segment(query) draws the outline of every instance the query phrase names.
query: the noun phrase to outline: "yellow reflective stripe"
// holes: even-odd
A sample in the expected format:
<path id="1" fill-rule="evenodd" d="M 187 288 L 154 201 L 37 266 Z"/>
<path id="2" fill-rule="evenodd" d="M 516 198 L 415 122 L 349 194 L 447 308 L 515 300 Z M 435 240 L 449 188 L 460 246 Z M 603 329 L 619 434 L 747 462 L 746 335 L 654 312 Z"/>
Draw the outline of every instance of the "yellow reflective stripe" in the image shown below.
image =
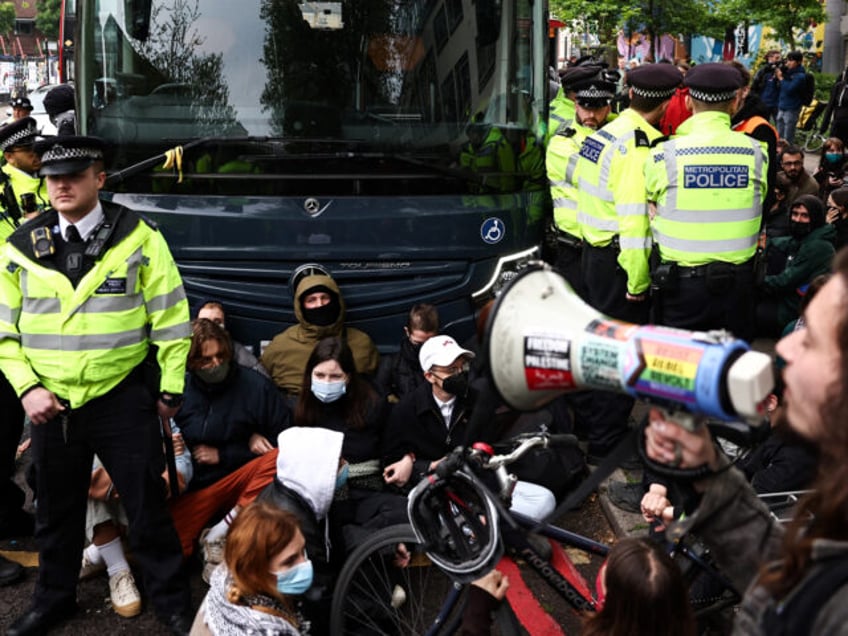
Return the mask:
<path id="1" fill-rule="evenodd" d="M 567 198 L 558 198 L 553 201 L 554 208 L 563 208 L 575 210 L 577 209 L 577 201 L 573 199 Z"/>
<path id="2" fill-rule="evenodd" d="M 9 324 L 17 324 L 20 313 L 20 308 L 13 308 L 8 305 L 0 303 L 0 321 L 5 322 Z"/>
<path id="3" fill-rule="evenodd" d="M 128 296 L 119 295 L 111 296 L 106 296 L 90 297 L 79 307 L 78 312 L 87 314 L 98 313 L 116 313 L 130 311 L 143 306 L 144 302 L 142 294 L 135 294 Z"/>
<path id="4" fill-rule="evenodd" d="M 156 296 L 147 301 L 147 308 L 149 312 L 163 311 L 172 307 L 187 299 L 183 287 L 178 287 L 170 292 Z"/>
<path id="5" fill-rule="evenodd" d="M 668 221 L 687 223 L 722 222 L 734 222 L 747 221 L 758 219 L 760 215 L 751 207 L 735 209 L 709 210 L 698 210 L 674 209 L 658 205 L 658 214 Z"/>
<path id="6" fill-rule="evenodd" d="M 616 204 L 614 209 L 619 216 L 641 216 L 647 214 L 647 204 L 643 202 L 638 203 Z"/>
<path id="7" fill-rule="evenodd" d="M 593 184 L 587 181 L 582 176 L 578 180 L 578 186 L 579 190 L 583 191 L 590 196 L 591 196 L 606 202 L 613 202 L 613 193 L 605 187 Z"/>
<path id="8" fill-rule="evenodd" d="M 727 252 L 742 251 L 756 246 L 758 234 L 739 238 L 705 239 L 697 240 L 685 239 L 668 235 L 654 228 L 654 240 L 664 248 L 685 252 L 701 254 L 713 254 Z"/>
<path id="9" fill-rule="evenodd" d="M 579 223 L 599 230 L 613 232 L 618 232 L 619 226 L 617 219 L 601 219 L 579 211 L 578 214 L 578 221 Z"/>
<path id="10" fill-rule="evenodd" d="M 147 339 L 147 326 L 121 332 L 91 335 L 43 334 L 37 334 L 27 333 L 21 334 L 21 341 L 24 348 L 43 350 L 62 351 L 83 351 L 115 349 L 144 343 Z"/>
<path id="11" fill-rule="evenodd" d="M 150 340 L 157 341 L 174 340 L 191 337 L 192 336 L 190 322 L 180 323 L 180 324 L 162 328 L 151 331 L 150 336 Z"/>
<path id="12" fill-rule="evenodd" d="M 7 340 L 12 340 L 16 342 L 20 342 L 21 338 L 20 334 L 16 332 L 0 331 L 0 340 L 9 339 Z"/>
<path id="13" fill-rule="evenodd" d="M 621 235 L 619 238 L 619 244 L 621 249 L 650 249 L 652 242 L 650 237 L 628 237 Z"/>

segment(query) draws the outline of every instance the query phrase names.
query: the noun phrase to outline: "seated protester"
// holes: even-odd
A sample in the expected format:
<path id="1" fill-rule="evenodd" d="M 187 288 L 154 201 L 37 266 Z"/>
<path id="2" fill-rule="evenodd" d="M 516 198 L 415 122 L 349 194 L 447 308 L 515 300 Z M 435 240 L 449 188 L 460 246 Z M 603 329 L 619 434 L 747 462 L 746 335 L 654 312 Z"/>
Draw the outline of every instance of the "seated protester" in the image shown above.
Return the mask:
<path id="1" fill-rule="evenodd" d="M 311 274 L 303 277 L 296 285 L 294 309 L 298 322 L 275 337 L 262 353 L 261 363 L 268 371 L 275 384 L 290 397 L 300 394 L 304 368 L 315 346 L 320 340 L 332 336 L 344 337 L 352 352 L 357 371 L 365 375 L 373 375 L 378 368 L 379 355 L 375 345 L 368 335 L 357 329 L 345 326 L 345 303 L 336 282 L 326 274 Z"/>
<path id="2" fill-rule="evenodd" d="M 276 472 L 276 441 L 279 433 L 290 426 L 290 411 L 271 381 L 256 372 L 233 363 L 229 334 L 215 323 L 199 318 L 192 323 L 193 335 L 187 363 L 188 370 L 183 405 L 175 419 L 192 454 L 194 476 L 187 492 L 171 504 L 171 513 L 186 556 L 192 554 L 194 542 L 208 521 L 219 521 L 200 537 L 206 563 L 205 578 L 222 558 L 226 530 L 241 508 L 251 502 L 273 479 Z"/>
<path id="3" fill-rule="evenodd" d="M 263 634 L 281 636 L 299 636 L 301 628 L 308 634 L 309 628 L 298 611 L 297 598 L 310 588 L 313 576 L 312 564 L 305 549 L 306 542 L 294 514 L 267 503 L 255 502 L 246 508 L 232 526 L 227 536 L 224 565 L 216 569 L 212 575 L 209 591 L 202 601 L 191 630 L 192 636 L 243 634 Z"/>
<path id="4" fill-rule="evenodd" d="M 449 451 L 464 440 L 471 413 L 469 396 L 468 373 L 473 353 L 460 347 L 451 336 L 441 335 L 428 340 L 422 347 L 419 358 L 422 371 L 427 383 L 402 399 L 393 409 L 388 427 L 386 460 L 393 462 L 386 467 L 383 474 L 387 483 L 403 487 L 411 487 L 428 474 Z M 536 519 L 542 519 L 555 509 L 555 500 L 553 493 L 546 488 L 528 482 L 518 481 L 513 495 L 512 510 Z"/>
<path id="5" fill-rule="evenodd" d="M 395 403 L 401 398 L 425 382 L 420 370 L 418 357 L 422 344 L 439 332 L 439 320 L 438 311 L 435 306 L 423 303 L 413 305 L 410 311 L 398 352 L 381 358 L 375 381 L 378 387 L 387 397 L 390 403 Z"/>
<path id="6" fill-rule="evenodd" d="M 303 597 L 303 609 L 315 634 L 328 633 L 330 605 L 336 572 L 331 566 L 331 547 L 329 539 L 328 513 L 336 492 L 346 487 L 349 471 L 348 464 L 341 456 L 344 434 L 319 427 L 292 427 L 279 434 L 276 478 L 256 499 L 294 514 L 306 541 L 306 549 L 314 568 L 313 584 Z"/>
<path id="7" fill-rule="evenodd" d="M 822 149 L 819 164 L 813 176 L 819 185 L 818 197 L 825 202 L 829 194 L 844 185 L 846 169 L 846 156 L 843 142 L 838 137 L 832 137 L 825 140 Z"/>
<path id="8" fill-rule="evenodd" d="M 688 596 L 688 585 L 676 564 L 660 545 L 647 539 L 630 537 L 618 541 L 612 548 L 598 575 L 598 586 L 599 612 L 588 615 L 581 634 L 585 636 L 649 635 L 656 636 L 695 636 L 696 624 Z"/>
<path id="9" fill-rule="evenodd" d="M 785 267 L 781 273 L 766 275 L 762 289 L 765 296 L 757 306 L 759 335 L 767 337 L 779 336 L 786 324 L 799 317 L 798 309 L 803 289 L 816 276 L 828 272 L 835 252 L 833 245 L 835 234 L 833 227 L 825 223 L 825 216 L 822 202 L 813 195 L 802 195 L 791 204 L 790 236 L 775 239 L 766 245 L 767 255 L 772 250 L 777 250 L 787 255 Z"/>
<path id="10" fill-rule="evenodd" d="M 231 340 L 233 348 L 233 359 L 238 364 L 258 372 L 267 377 L 270 377 L 268 373 L 260 363 L 251 350 L 241 343 Z M 196 318 L 204 318 L 210 320 L 226 330 L 226 315 L 222 304 L 216 300 L 207 300 L 202 303 L 197 311 Z"/>
<path id="11" fill-rule="evenodd" d="M 835 244 L 835 249 L 838 251 L 848 243 L 848 187 L 841 187 L 831 192 L 826 201 L 826 222 L 835 228 L 836 233 Z"/>
<path id="12" fill-rule="evenodd" d="M 128 519 L 121 500 L 99 458 L 95 454 L 86 517 L 86 536 L 90 544 L 83 552 L 80 580 L 85 579 L 106 571 L 109 577 L 110 600 L 114 611 L 122 617 L 134 617 L 141 612 L 141 598 L 125 554 L 121 537 L 127 532 Z M 185 490 L 193 475 L 191 456 L 176 425 L 172 425 L 172 438 L 180 493 Z M 168 469 L 163 474 L 169 498 L 171 494 Z"/>
<path id="13" fill-rule="evenodd" d="M 384 440 L 386 403 L 367 379 L 357 372 L 352 351 L 345 340 L 339 337 L 328 337 L 318 342 L 308 360 L 302 373 L 301 389 L 294 413 L 294 425 L 305 427 L 320 427 L 344 433 L 342 456 L 350 464 L 347 497 L 334 502 L 330 517 L 345 549 L 355 547 L 361 529 L 372 530 L 407 521 L 405 498 L 386 491 L 382 478 L 382 461 Z"/>
<path id="14" fill-rule="evenodd" d="M 771 239 L 790 235 L 789 226 L 789 205 L 788 194 L 790 187 L 789 179 L 783 174 L 776 175 L 772 206 L 765 213 L 765 226 L 767 239 Z"/>

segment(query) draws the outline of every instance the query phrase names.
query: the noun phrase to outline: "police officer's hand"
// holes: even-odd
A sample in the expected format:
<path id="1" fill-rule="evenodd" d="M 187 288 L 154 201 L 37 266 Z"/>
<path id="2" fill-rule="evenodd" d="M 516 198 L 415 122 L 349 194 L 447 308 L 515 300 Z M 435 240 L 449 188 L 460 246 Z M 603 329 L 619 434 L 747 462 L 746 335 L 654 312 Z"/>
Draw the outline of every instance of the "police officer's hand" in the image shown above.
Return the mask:
<path id="1" fill-rule="evenodd" d="M 179 406 L 174 407 L 170 407 L 164 404 L 161 400 L 157 400 L 157 412 L 160 417 L 164 417 L 170 419 L 176 415 L 179 410 Z"/>
<path id="2" fill-rule="evenodd" d="M 52 392 L 42 387 L 36 387 L 24 393 L 26 394 L 20 399 L 27 415 L 34 425 L 38 425 L 48 422 L 65 409 Z"/>
<path id="3" fill-rule="evenodd" d="M 626 297 L 627 301 L 632 302 L 644 302 L 647 298 L 647 293 L 635 294 L 626 293 Z"/>
<path id="4" fill-rule="evenodd" d="M 192 454 L 193 459 L 199 464 L 216 465 L 220 462 L 220 457 L 218 449 L 214 447 L 200 444 L 193 449 Z"/>

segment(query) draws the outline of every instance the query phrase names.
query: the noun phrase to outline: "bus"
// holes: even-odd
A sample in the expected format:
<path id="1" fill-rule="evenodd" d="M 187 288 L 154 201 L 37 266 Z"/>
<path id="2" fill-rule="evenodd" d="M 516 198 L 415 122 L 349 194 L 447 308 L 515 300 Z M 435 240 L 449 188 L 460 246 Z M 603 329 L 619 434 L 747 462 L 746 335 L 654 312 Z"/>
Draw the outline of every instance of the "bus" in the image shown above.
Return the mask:
<path id="1" fill-rule="evenodd" d="M 343 0 L 329 3 L 294 0 L 75 0 L 74 76 L 79 133 L 104 138 L 108 143 L 106 196 L 156 222 L 172 249 L 192 305 L 210 298 L 223 302 L 234 339 L 256 346 L 295 322 L 291 284 L 304 269 L 326 271 L 339 283 L 347 306 L 346 322 L 369 333 L 383 352 L 397 348 L 410 306 L 420 301 L 437 305 L 444 330 L 460 340 L 474 335 L 475 312 L 529 261 L 538 257 L 544 222 L 550 211 L 544 169 L 543 142 L 547 108 L 547 8 L 540 0 Z"/>

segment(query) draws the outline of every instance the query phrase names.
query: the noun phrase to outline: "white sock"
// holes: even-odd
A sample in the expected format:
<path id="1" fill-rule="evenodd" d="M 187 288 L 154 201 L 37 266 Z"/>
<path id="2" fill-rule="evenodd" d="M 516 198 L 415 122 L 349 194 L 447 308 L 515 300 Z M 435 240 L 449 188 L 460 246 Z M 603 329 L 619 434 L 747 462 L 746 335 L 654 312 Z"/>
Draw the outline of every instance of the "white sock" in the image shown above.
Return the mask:
<path id="1" fill-rule="evenodd" d="M 99 551 L 98 546 L 92 543 L 86 549 L 85 547 L 84 553 L 88 561 L 94 564 L 99 564 L 103 562 L 103 559 Z"/>
<path id="2" fill-rule="evenodd" d="M 214 542 L 225 537 L 230 525 L 236 517 L 239 511 L 239 507 L 237 505 L 219 522 L 212 527 L 206 537 L 206 542 Z"/>
<path id="3" fill-rule="evenodd" d="M 99 552 L 106 564 L 108 573 L 110 577 L 122 571 L 131 569 L 126 559 L 120 537 L 118 537 L 105 544 L 97 546 Z"/>

